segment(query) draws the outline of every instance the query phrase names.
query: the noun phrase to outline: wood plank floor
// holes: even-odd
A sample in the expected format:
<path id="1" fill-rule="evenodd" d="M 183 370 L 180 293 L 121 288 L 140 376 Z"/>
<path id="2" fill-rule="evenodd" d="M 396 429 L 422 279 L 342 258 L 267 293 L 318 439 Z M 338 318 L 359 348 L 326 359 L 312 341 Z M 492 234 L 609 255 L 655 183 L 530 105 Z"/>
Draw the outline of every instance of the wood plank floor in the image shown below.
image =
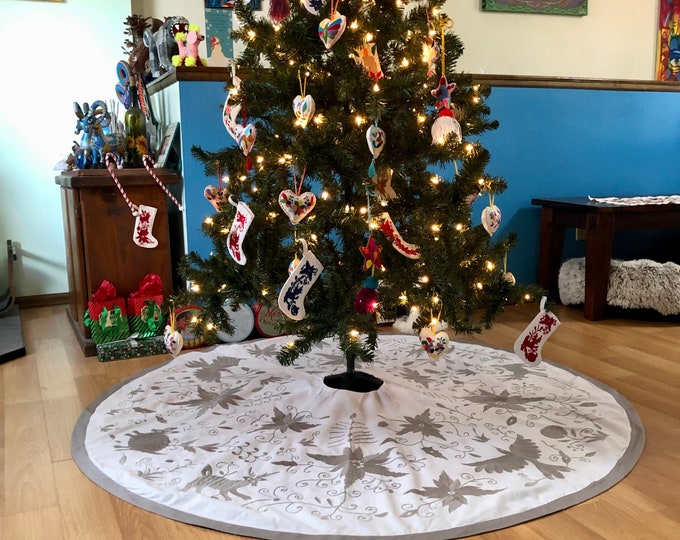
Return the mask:
<path id="1" fill-rule="evenodd" d="M 79 471 L 70 456 L 70 440 L 73 427 L 82 410 L 108 387 L 142 369 L 168 360 L 167 355 L 102 363 L 82 355 L 67 320 L 64 305 L 20 310 L 28 356 L 0 364 L 0 388 L 2 408 L 0 423 L 0 538 L 4 540 L 43 540 L 234 539 L 238 537 L 175 522 L 130 505 L 100 489 Z M 643 540 L 680 538 L 680 327 L 677 323 L 613 319 L 596 322 L 585 321 L 579 309 L 557 306 L 554 311 L 563 323 L 543 347 L 543 358 L 568 366 L 597 379 L 622 393 L 633 403 L 645 426 L 647 443 L 639 463 L 625 479 L 606 492 L 577 506 L 515 527 L 473 537 L 478 540 L 587 539 Z M 536 313 L 537 306 L 509 307 L 492 330 L 473 338 L 473 342 L 511 350 L 515 339 Z"/>

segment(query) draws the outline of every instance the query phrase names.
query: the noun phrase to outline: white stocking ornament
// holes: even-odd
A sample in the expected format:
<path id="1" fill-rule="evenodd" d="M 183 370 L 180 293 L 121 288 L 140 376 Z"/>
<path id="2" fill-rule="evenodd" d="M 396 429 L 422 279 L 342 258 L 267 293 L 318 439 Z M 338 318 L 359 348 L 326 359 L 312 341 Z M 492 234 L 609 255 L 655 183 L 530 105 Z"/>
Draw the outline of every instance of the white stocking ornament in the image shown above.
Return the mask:
<path id="1" fill-rule="evenodd" d="M 420 258 L 420 252 L 417 246 L 404 240 L 387 212 L 383 212 L 378 218 L 380 223 L 379 228 L 385 235 L 392 245 L 398 252 L 407 257 L 412 259 L 416 259 Z"/>
<path id="2" fill-rule="evenodd" d="M 540 306 L 540 311 L 528 326 L 517 339 L 514 345 L 514 352 L 523 360 L 536 366 L 542 362 L 541 349 L 549 337 L 561 323 L 558 319 L 552 312 L 545 310 L 546 297 L 543 297 Z"/>
<path id="3" fill-rule="evenodd" d="M 145 248 L 155 248 L 158 244 L 158 240 L 153 236 L 152 231 L 153 226 L 157 212 L 157 208 L 144 205 L 139 205 L 136 217 L 133 239 L 134 243 L 139 246 Z"/>
<path id="4" fill-rule="evenodd" d="M 306 314 L 304 304 L 304 300 L 307 294 L 323 270 L 323 266 L 312 252 L 308 250 L 307 242 L 304 239 L 297 240 L 303 244 L 303 256 L 299 263 L 294 267 L 282 288 L 278 298 L 278 306 L 285 315 L 291 319 L 298 321 L 303 320 Z"/>
<path id="5" fill-rule="evenodd" d="M 254 214 L 244 202 L 240 201 L 236 202 L 233 196 L 229 196 L 229 201 L 232 206 L 236 207 L 236 214 L 228 236 L 228 243 L 227 247 L 229 252 L 232 257 L 239 265 L 246 265 L 246 257 L 242 249 L 242 244 L 245 236 L 254 218 Z"/>

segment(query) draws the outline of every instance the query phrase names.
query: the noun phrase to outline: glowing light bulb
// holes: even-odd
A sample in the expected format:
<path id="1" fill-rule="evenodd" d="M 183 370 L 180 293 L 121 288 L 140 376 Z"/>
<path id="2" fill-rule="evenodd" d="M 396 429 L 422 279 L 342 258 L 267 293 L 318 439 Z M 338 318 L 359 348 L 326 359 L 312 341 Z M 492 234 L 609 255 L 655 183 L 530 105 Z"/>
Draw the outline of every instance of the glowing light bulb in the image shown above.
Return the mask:
<path id="1" fill-rule="evenodd" d="M 361 126 L 363 123 L 364 125 L 365 120 L 361 115 L 357 115 L 355 118 L 355 123 L 359 126 Z"/>
<path id="2" fill-rule="evenodd" d="M 468 143 L 467 145 L 466 143 L 465 149 L 468 154 L 473 152 L 472 151 L 474 150 L 474 146 L 472 143 Z"/>
<path id="3" fill-rule="evenodd" d="M 481 282 L 477 282 L 476 284 L 476 288 L 479 290 L 482 290 L 483 288 L 483 284 Z"/>
<path id="4" fill-rule="evenodd" d="M 437 185 L 440 183 L 441 179 L 438 175 L 435 175 L 431 177 L 430 180 L 433 185 Z"/>
<path id="5" fill-rule="evenodd" d="M 204 223 L 207 225 L 212 225 L 214 223 L 214 219 L 213 221 L 212 217 L 207 217 L 204 219 Z"/>
<path id="6" fill-rule="evenodd" d="M 433 233 L 439 233 L 441 229 L 441 228 L 439 224 L 432 224 L 430 228 Z"/>
<path id="7" fill-rule="evenodd" d="M 219 232 L 226 235 L 230 233 L 230 229 L 226 228 L 219 229 L 221 230 Z"/>
<path id="8" fill-rule="evenodd" d="M 365 207 L 361 207 L 359 211 L 361 215 L 366 215 L 368 211 L 369 210 Z"/>
<path id="9" fill-rule="evenodd" d="M 425 275 L 419 278 L 419 282 L 424 284 L 429 283 L 429 277 Z"/>
<path id="10" fill-rule="evenodd" d="M 359 25 L 358 26 L 358 21 L 354 20 L 350 25 L 350 27 L 352 30 L 356 30 L 357 29 Z"/>
<path id="11" fill-rule="evenodd" d="M 479 96 L 474 96 L 472 99 L 473 103 L 476 104 L 480 103 L 481 99 Z"/>
<path id="12" fill-rule="evenodd" d="M 192 292 L 196 293 L 200 292 L 200 286 L 196 283 L 192 283 L 190 288 Z"/>
<path id="13" fill-rule="evenodd" d="M 358 330 L 354 329 L 352 329 L 349 333 L 349 334 L 351 337 L 356 339 L 360 334 Z"/>
<path id="14" fill-rule="evenodd" d="M 462 231 L 464 227 L 463 224 L 459 223 L 455 225 L 456 232 L 457 231 Z"/>
<path id="15" fill-rule="evenodd" d="M 417 117 L 417 119 L 418 123 L 423 124 L 427 119 L 425 115 L 421 114 L 420 113 Z"/>
<path id="16" fill-rule="evenodd" d="M 214 330 L 215 327 L 213 323 L 211 322 L 206 325 L 207 330 L 211 331 Z"/>
<path id="17" fill-rule="evenodd" d="M 190 321 L 193 325 L 194 324 L 198 323 L 199 320 L 197 316 L 193 316 Z"/>
<path id="18" fill-rule="evenodd" d="M 373 33 L 367 32 L 364 38 L 364 42 L 369 43 L 373 41 L 374 39 Z"/>
<path id="19" fill-rule="evenodd" d="M 376 82 L 373 86 L 372 88 L 374 92 L 378 92 L 380 91 L 380 87 L 378 83 Z"/>
<path id="20" fill-rule="evenodd" d="M 405 68 L 409 66 L 410 65 L 410 61 L 406 58 L 403 58 L 401 62 L 401 66 Z"/>
<path id="21" fill-rule="evenodd" d="M 247 35 L 250 40 L 254 40 L 256 36 L 256 34 L 253 30 L 249 30 L 247 34 Z"/>
<path id="22" fill-rule="evenodd" d="M 486 267 L 488 271 L 493 271 L 495 267 L 494 263 L 490 261 L 487 261 L 486 263 Z"/>
<path id="23" fill-rule="evenodd" d="M 524 300 L 527 301 L 531 301 L 532 299 L 531 295 L 529 294 L 525 294 L 524 296 Z"/>
<path id="24" fill-rule="evenodd" d="M 323 200 L 328 200 L 330 197 L 330 193 L 328 192 L 329 191 L 323 190 L 321 194 L 322 201 Z"/>
<path id="25" fill-rule="evenodd" d="M 314 116 L 313 121 L 315 124 L 320 125 L 324 123 L 325 122 L 325 118 L 322 114 L 318 114 Z"/>

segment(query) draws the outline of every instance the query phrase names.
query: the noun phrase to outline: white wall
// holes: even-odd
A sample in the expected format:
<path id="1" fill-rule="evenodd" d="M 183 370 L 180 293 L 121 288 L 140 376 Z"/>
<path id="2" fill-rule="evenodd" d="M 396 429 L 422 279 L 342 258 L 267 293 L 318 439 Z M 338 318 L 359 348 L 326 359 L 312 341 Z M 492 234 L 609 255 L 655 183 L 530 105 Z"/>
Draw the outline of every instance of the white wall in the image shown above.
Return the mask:
<path id="1" fill-rule="evenodd" d="M 10 238 L 19 244 L 19 260 L 16 266 L 18 296 L 27 296 L 67 292 L 68 288 L 62 217 L 59 189 L 54 182 L 54 164 L 68 152 L 74 139 L 75 118 L 71 103 L 114 98 L 115 65 L 123 56 L 124 20 L 131 13 L 161 18 L 179 14 L 204 28 L 203 0 L 131 0 L 46 2 L 23 0 L 0 0 L 0 20 L 4 21 L 5 43 L 13 45 L 19 54 L 4 54 L 2 100 L 0 116 L 0 294 L 7 287 L 5 241 Z M 481 12 L 481 0 L 452 0 L 446 8 L 467 48 L 457 68 L 473 73 L 624 79 L 654 79 L 655 68 L 656 32 L 659 5 L 658 0 L 591 0 L 587 17 L 556 16 Z M 101 242 L 107 242 L 104 230 Z"/>
<path id="2" fill-rule="evenodd" d="M 7 288 L 5 240 L 11 239 L 18 244 L 18 260 L 15 267 L 18 296 L 27 296 L 67 292 L 68 288 L 64 235 L 59 187 L 54 182 L 56 162 L 71 151 L 72 141 L 78 138 L 74 133 L 76 120 L 71 103 L 115 98 L 116 64 L 123 56 L 124 20 L 130 13 L 130 0 L 95 2 L 91 0 L 69 0 L 62 2 L 15 0 L 0 0 L 0 18 L 3 22 L 5 50 L 3 57 L 0 119 L 0 294 Z M 102 242 L 107 241 L 103 230 Z"/>

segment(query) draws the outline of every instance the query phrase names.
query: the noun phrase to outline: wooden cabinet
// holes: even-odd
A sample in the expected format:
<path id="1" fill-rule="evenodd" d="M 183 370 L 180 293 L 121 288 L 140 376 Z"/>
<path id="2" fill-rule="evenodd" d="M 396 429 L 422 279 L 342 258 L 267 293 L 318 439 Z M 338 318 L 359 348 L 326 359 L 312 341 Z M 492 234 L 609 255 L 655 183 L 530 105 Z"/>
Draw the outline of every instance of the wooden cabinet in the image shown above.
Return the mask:
<path id="1" fill-rule="evenodd" d="M 143 248 L 133 242 L 135 218 L 107 170 L 70 170 L 56 177 L 55 181 L 60 186 L 66 245 L 70 300 L 67 313 L 84 354 L 88 356 L 96 355 L 96 346 L 89 338 L 89 330 L 83 325 L 83 318 L 91 295 L 105 279 L 115 285 L 119 296 L 125 298 L 138 288 L 139 282 L 147 273 L 158 274 L 162 279 L 164 296 L 168 296 L 179 283 L 174 271 L 183 252 L 181 224 L 177 208 L 145 169 L 124 169 L 117 171 L 117 177 L 133 204 L 154 207 L 157 211 L 151 231 L 159 244 L 154 248 Z M 155 173 L 173 193 L 178 190 L 180 178 L 174 171 L 159 168 Z"/>

